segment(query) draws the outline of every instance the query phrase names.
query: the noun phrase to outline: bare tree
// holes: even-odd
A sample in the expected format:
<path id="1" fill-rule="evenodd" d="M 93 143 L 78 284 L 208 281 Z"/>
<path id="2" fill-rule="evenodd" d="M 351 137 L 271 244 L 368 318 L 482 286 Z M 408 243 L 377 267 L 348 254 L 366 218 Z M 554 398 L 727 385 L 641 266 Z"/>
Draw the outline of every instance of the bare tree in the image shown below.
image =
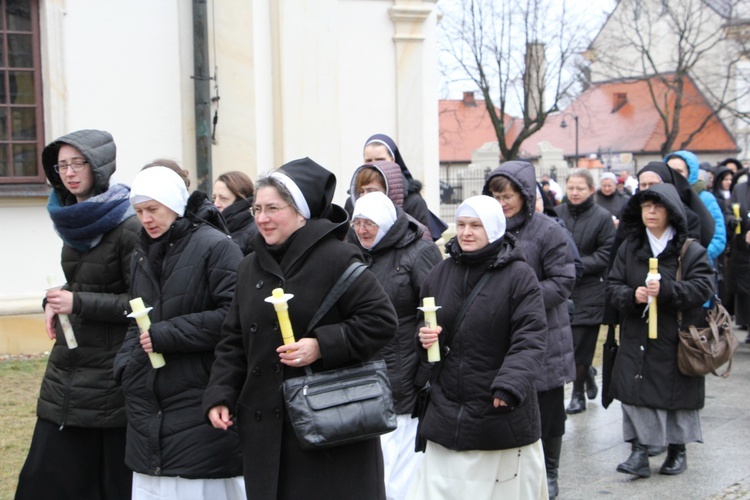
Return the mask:
<path id="1" fill-rule="evenodd" d="M 648 84 L 651 100 L 659 115 L 665 138 L 659 151 L 664 155 L 675 149 L 685 149 L 714 117 L 733 118 L 748 122 L 748 113 L 739 105 L 747 96 L 750 86 L 743 88 L 738 83 L 738 62 L 747 55 L 747 32 L 738 16 L 743 0 L 621 0 L 611 18 L 588 51 L 593 77 L 644 79 Z M 702 100 L 692 100 L 693 93 L 685 92 L 691 78 L 705 98 L 712 111 L 688 130 L 684 130 L 683 113 L 692 106 L 702 105 Z"/>
<path id="2" fill-rule="evenodd" d="M 582 39 L 576 34 L 580 32 L 567 21 L 566 4 L 557 0 L 450 0 L 440 3 L 445 14 L 440 24 L 442 32 L 441 43 L 444 71 L 451 75 L 459 73 L 478 87 L 484 98 L 484 103 L 496 133 L 502 160 L 517 158 L 522 143 L 542 127 L 549 113 L 554 111 L 576 83 L 571 63 L 582 48 Z"/>

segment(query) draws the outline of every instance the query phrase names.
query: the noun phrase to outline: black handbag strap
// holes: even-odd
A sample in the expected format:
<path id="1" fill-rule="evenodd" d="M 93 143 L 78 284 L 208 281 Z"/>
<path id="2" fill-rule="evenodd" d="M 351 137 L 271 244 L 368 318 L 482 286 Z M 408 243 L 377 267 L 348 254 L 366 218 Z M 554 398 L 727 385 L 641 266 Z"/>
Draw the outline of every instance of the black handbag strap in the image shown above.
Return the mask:
<path id="1" fill-rule="evenodd" d="M 309 323 L 306 330 L 306 334 L 312 330 L 323 317 L 356 280 L 368 266 L 361 262 L 355 262 L 350 265 L 339 278 L 325 298 Z M 312 370 L 309 365 L 304 367 L 305 371 L 308 376 L 312 375 Z"/>
<path id="2" fill-rule="evenodd" d="M 333 286 L 309 323 L 306 332 L 310 332 L 339 299 L 343 295 L 359 276 L 368 266 L 360 262 L 355 262 L 348 267 Z"/>
<path id="3" fill-rule="evenodd" d="M 678 282 L 681 280 L 682 270 L 682 262 L 688 249 L 691 244 L 695 239 L 691 238 L 687 238 L 682 247 L 678 261 L 678 265 L 676 273 L 676 277 L 675 281 Z M 677 312 L 678 327 L 682 329 L 682 319 L 683 317 L 681 308 Z"/>
<path id="4" fill-rule="evenodd" d="M 467 297 L 462 306 L 453 323 L 451 331 L 446 339 L 443 347 L 449 351 L 449 346 L 464 318 L 469 307 L 491 276 L 489 272 L 485 272 Z"/>

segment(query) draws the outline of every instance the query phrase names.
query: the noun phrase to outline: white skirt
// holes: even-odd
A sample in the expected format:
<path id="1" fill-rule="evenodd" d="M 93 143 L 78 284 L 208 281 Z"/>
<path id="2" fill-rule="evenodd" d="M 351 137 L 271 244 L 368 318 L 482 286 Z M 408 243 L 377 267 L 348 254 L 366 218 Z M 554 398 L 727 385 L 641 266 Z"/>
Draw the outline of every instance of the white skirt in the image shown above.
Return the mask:
<path id="1" fill-rule="evenodd" d="M 217 500 L 244 500 L 246 497 L 244 480 L 242 476 L 223 479 L 189 479 L 178 477 L 163 477 L 151 476 L 133 472 L 132 500 L 202 500 L 206 499 Z"/>
<path id="2" fill-rule="evenodd" d="M 488 451 L 473 450 L 469 451 L 451 451 L 431 441 L 427 442 L 424 459 L 407 498 L 411 500 L 430 500 L 468 498 L 476 500 L 548 499 L 548 493 L 543 451 L 541 439 L 534 443 L 523 447 L 504 450 Z"/>
<path id="3" fill-rule="evenodd" d="M 397 430 L 380 436 L 384 465 L 384 475 L 386 490 L 386 500 L 400 500 L 404 499 L 423 459 L 423 453 L 414 451 L 418 419 L 412 417 L 408 414 L 397 415 Z"/>

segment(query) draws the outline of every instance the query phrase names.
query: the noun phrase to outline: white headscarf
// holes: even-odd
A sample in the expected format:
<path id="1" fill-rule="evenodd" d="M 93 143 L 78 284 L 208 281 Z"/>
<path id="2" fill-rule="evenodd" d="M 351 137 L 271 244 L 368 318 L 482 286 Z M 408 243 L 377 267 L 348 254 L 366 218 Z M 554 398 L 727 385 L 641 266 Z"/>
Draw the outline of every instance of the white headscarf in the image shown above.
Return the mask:
<path id="1" fill-rule="evenodd" d="M 366 219 L 370 220 L 379 226 L 378 232 L 370 249 L 374 248 L 377 244 L 385 236 L 395 223 L 397 219 L 396 207 L 388 196 L 381 192 L 371 192 L 358 198 L 355 204 L 353 212 L 352 220 L 361 219 Z"/>
<path id="2" fill-rule="evenodd" d="M 175 172 L 167 167 L 155 166 L 140 171 L 136 176 L 133 182 L 130 193 L 130 201 L 132 206 L 147 201 L 154 200 L 168 207 L 180 217 L 184 215 L 189 195 L 183 179 Z"/>
<path id="3" fill-rule="evenodd" d="M 457 208 L 455 217 L 475 217 L 481 220 L 490 243 L 497 241 L 504 235 L 506 227 L 506 220 L 501 205 L 495 198 L 484 195 L 478 195 L 467 199 Z"/>

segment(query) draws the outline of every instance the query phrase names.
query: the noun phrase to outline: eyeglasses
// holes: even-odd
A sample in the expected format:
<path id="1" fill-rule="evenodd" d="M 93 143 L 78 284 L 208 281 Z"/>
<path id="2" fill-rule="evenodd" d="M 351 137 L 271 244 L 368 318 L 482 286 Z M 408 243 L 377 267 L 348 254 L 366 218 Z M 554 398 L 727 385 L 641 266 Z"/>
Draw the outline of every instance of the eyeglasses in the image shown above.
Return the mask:
<path id="1" fill-rule="evenodd" d="M 81 159 L 74 159 L 69 163 L 61 163 L 54 165 L 55 172 L 63 174 L 67 172 L 68 168 L 71 168 L 73 172 L 80 172 L 89 162 L 85 160 Z"/>
<path id="2" fill-rule="evenodd" d="M 645 203 L 641 204 L 641 207 L 642 211 L 647 212 L 655 212 L 667 209 L 664 205 L 648 202 Z"/>
<path id="3" fill-rule="evenodd" d="M 276 215 L 279 211 L 290 206 L 291 205 L 287 205 L 279 207 L 274 205 L 270 205 L 263 207 L 259 206 L 255 206 L 251 207 L 249 211 L 254 218 L 260 215 L 265 212 L 267 216 L 272 217 Z"/>
<path id="4" fill-rule="evenodd" d="M 494 195 L 495 199 L 502 203 L 504 202 L 507 203 L 511 201 L 517 197 L 519 193 L 512 193 L 514 194 Z"/>
<path id="5" fill-rule="evenodd" d="M 375 229 L 379 227 L 377 224 L 370 220 L 362 219 L 357 219 L 351 223 L 351 227 L 356 230 L 361 229 L 359 228 L 364 228 L 369 231 Z"/>

